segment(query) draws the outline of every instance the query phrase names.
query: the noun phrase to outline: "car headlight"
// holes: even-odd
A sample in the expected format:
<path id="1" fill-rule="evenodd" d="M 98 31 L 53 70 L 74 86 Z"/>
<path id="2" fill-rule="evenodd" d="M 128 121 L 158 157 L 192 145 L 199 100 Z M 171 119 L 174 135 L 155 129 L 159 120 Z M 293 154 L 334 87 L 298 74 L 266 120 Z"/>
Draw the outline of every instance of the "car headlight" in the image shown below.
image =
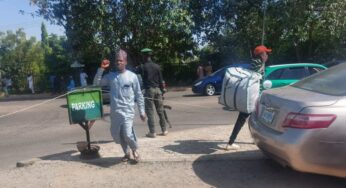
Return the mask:
<path id="1" fill-rule="evenodd" d="M 202 84 L 202 81 L 197 82 L 194 86 L 196 86 L 196 87 Z"/>

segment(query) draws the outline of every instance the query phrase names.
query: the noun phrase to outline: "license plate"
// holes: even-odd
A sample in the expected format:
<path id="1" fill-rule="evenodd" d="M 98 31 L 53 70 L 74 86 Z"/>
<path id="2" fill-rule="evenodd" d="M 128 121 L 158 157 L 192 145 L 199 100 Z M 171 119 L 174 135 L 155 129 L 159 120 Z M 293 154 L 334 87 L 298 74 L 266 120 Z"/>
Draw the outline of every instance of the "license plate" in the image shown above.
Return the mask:
<path id="1" fill-rule="evenodd" d="M 275 112 L 273 111 L 269 111 L 266 109 L 265 108 L 262 114 L 262 116 L 261 116 L 265 123 L 271 124 L 274 118 Z"/>

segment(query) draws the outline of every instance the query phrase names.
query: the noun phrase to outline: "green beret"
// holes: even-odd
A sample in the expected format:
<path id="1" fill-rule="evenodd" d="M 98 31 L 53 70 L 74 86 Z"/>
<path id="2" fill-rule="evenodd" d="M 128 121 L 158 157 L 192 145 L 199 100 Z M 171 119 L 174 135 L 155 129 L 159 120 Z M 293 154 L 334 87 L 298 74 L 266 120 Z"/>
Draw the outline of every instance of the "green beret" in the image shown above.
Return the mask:
<path id="1" fill-rule="evenodd" d="M 149 48 L 145 48 L 141 50 L 141 53 L 151 53 L 152 51 L 153 50 Z"/>

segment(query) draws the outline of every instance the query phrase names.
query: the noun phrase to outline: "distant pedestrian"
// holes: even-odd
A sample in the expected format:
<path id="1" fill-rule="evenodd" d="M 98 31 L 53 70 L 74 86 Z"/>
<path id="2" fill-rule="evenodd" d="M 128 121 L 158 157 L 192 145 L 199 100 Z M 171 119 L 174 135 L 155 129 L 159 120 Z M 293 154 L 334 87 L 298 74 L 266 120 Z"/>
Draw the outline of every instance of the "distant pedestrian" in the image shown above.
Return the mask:
<path id="1" fill-rule="evenodd" d="M 88 75 L 84 72 L 83 68 L 80 73 L 80 83 L 82 87 L 88 86 L 87 85 L 87 81 Z"/>
<path id="2" fill-rule="evenodd" d="M 196 70 L 198 78 L 198 79 L 202 79 L 204 76 L 204 69 L 202 64 L 199 64 L 197 68 L 197 72 Z"/>
<path id="3" fill-rule="evenodd" d="M 208 61 L 205 67 L 205 72 L 206 76 L 207 76 L 211 75 L 213 71 L 211 62 L 209 61 Z"/>
<path id="4" fill-rule="evenodd" d="M 154 120 L 154 106 L 156 109 L 156 111 L 159 117 L 159 121 L 162 133 L 161 135 L 165 136 L 169 133 L 166 128 L 166 121 L 164 116 L 163 101 L 163 95 L 165 92 L 165 85 L 160 67 L 160 66 L 152 61 L 151 56 L 152 50 L 148 48 L 145 48 L 140 51 L 143 55 L 145 63 L 141 66 L 139 68 L 138 72 L 140 73 L 143 80 L 143 86 L 145 90 L 145 107 L 146 113 L 148 117 L 148 121 L 149 133 L 146 134 L 147 137 L 154 138 L 156 137 L 156 134 Z"/>
<path id="5" fill-rule="evenodd" d="M 4 82 L 5 80 L 5 89 L 4 87 L 5 91 L 5 96 L 9 96 L 11 92 L 12 88 L 12 80 L 8 75 L 6 76 Z"/>
<path id="6" fill-rule="evenodd" d="M 6 83 L 6 77 L 5 77 L 1 79 L 1 85 L 4 92 L 5 97 L 7 97 L 9 95 L 8 92 L 7 86 Z"/>
<path id="7" fill-rule="evenodd" d="M 56 90 L 55 86 L 55 82 L 56 76 L 54 75 L 50 75 L 49 77 L 49 81 L 52 93 L 54 94 L 55 92 L 55 88 Z"/>
<path id="8" fill-rule="evenodd" d="M 67 87 L 67 91 L 71 91 L 75 89 L 75 82 L 72 76 L 69 76 L 69 79 Z"/>
<path id="9" fill-rule="evenodd" d="M 65 87 L 66 83 L 65 85 L 65 80 L 64 76 L 60 75 L 62 76 L 59 76 L 57 82 L 58 80 L 58 92 L 61 93 L 65 92 Z"/>
<path id="10" fill-rule="evenodd" d="M 32 95 L 33 94 L 35 93 L 34 89 L 34 85 L 33 78 L 32 74 L 28 74 L 27 78 L 28 86 L 31 91 Z"/>

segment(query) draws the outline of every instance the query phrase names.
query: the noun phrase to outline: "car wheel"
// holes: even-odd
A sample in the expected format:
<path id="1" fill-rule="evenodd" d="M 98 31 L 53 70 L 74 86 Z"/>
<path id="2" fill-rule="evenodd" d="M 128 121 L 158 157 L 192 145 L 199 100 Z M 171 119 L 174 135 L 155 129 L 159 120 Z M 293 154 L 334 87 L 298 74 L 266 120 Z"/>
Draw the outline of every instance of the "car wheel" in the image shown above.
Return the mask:
<path id="1" fill-rule="evenodd" d="M 215 93 L 215 88 L 212 84 L 208 84 L 205 88 L 205 95 L 210 96 L 214 95 Z"/>

